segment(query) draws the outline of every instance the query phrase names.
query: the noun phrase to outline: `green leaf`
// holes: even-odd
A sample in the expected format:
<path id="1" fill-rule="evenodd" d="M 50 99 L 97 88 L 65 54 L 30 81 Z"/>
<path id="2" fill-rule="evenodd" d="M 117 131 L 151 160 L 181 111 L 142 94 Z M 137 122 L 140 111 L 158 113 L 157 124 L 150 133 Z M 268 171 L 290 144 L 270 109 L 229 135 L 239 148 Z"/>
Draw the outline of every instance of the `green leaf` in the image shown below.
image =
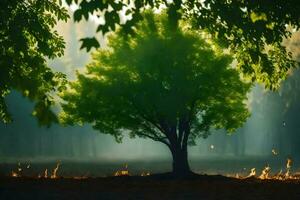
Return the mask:
<path id="1" fill-rule="evenodd" d="M 82 18 L 82 10 L 81 9 L 77 9 L 74 13 L 74 20 L 75 22 L 79 22 Z"/>
<path id="2" fill-rule="evenodd" d="M 73 0 L 65 0 L 68 5 L 71 5 Z"/>
<path id="3" fill-rule="evenodd" d="M 93 47 L 97 49 L 98 47 L 99 49 L 100 45 L 96 38 L 94 37 L 90 38 L 83 38 L 79 40 L 82 42 L 81 48 L 80 46 L 80 49 L 85 49 L 85 47 L 88 53 Z"/>

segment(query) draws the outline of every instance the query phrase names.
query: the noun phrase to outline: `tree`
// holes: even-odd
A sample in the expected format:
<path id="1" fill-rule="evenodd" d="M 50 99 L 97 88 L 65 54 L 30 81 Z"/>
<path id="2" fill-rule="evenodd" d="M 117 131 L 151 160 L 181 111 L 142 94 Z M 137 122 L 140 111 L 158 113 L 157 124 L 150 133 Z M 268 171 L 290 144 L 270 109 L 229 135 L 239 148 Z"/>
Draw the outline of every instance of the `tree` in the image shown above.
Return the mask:
<path id="1" fill-rule="evenodd" d="M 61 87 L 65 81 L 63 74 L 53 72 L 46 64 L 46 58 L 50 59 L 63 55 L 64 43 L 63 39 L 53 28 L 56 24 L 57 20 L 62 20 L 66 21 L 68 18 L 67 10 L 55 1 L 49 0 L 0 0 L 0 11 L 0 120 L 6 123 L 12 120 L 8 112 L 7 105 L 4 98 L 9 94 L 11 90 L 16 90 L 20 92 L 25 96 L 36 103 L 33 113 L 39 120 L 40 124 L 48 124 L 52 121 L 56 121 L 56 116 L 50 109 L 53 102 L 52 92 L 62 89 Z"/>
<path id="2" fill-rule="evenodd" d="M 102 133 L 113 135 L 119 143 L 125 133 L 133 137 L 149 138 L 167 145 L 172 153 L 173 161 L 173 170 L 175 174 L 183 175 L 190 172 L 187 156 L 187 144 L 195 144 L 195 139 L 199 137 L 207 137 L 211 128 L 224 128 L 229 131 L 241 126 L 248 116 L 248 111 L 245 100 L 251 84 L 241 81 L 238 72 L 231 66 L 232 58 L 222 53 L 213 42 L 209 43 L 199 36 L 198 32 L 189 30 L 183 25 L 174 30 L 166 16 L 155 16 L 150 13 L 145 13 L 145 20 L 140 22 L 133 36 L 126 35 L 120 30 L 109 37 L 108 48 L 99 50 L 93 54 L 93 61 L 87 67 L 85 73 L 77 74 L 78 80 L 69 84 L 69 89 L 62 94 L 63 102 L 62 122 L 70 125 L 86 123 L 91 123 L 94 129 L 98 130 Z"/>
<path id="3" fill-rule="evenodd" d="M 260 0 L 256 1 L 248 0 L 187 0 L 189 1 L 175 0 L 171 1 L 165 0 L 145 0 L 123 1 L 75 0 L 66 0 L 67 4 L 76 3 L 79 5 L 79 9 L 74 12 L 74 21 L 80 21 L 83 17 L 87 20 L 91 14 L 97 15 L 105 19 L 105 23 L 98 26 L 97 32 L 101 31 L 104 34 L 115 30 L 119 24 L 127 33 L 132 33 L 135 25 L 144 17 L 140 13 L 148 7 L 157 9 L 161 6 L 166 6 L 169 18 L 175 25 L 179 19 L 187 20 L 192 19 L 194 28 L 207 31 L 213 37 L 218 39 L 226 48 L 230 49 L 238 63 L 238 68 L 241 73 L 253 81 L 257 81 L 264 84 L 266 88 L 276 90 L 280 85 L 281 81 L 285 79 L 289 70 L 298 64 L 293 60 L 291 55 L 282 44 L 283 38 L 291 36 L 293 29 L 298 30 L 300 26 L 300 5 L 298 0 L 282 0 L 266 1 Z M 94 38 L 82 38 L 82 48 L 91 49 L 92 46 L 99 47 L 98 41 Z M 127 20 L 125 23 L 121 20 L 123 14 Z"/>

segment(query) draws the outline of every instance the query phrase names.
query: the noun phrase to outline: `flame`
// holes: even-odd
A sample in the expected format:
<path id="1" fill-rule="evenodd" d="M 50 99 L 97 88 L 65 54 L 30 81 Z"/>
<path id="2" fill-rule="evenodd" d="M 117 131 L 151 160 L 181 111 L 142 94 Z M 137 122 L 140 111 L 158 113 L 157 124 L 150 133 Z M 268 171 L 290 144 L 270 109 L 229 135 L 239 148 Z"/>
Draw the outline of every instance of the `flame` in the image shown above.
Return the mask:
<path id="1" fill-rule="evenodd" d="M 57 162 L 56 166 L 52 171 L 52 173 L 46 168 L 42 173 L 37 175 L 38 176 L 34 176 L 31 178 L 44 178 L 49 179 L 47 178 L 56 179 L 58 178 L 58 176 L 57 174 L 62 162 Z M 22 177 L 22 172 L 25 171 L 26 173 L 26 169 L 32 168 L 31 167 L 31 165 L 29 162 L 26 166 L 26 168 L 24 166 L 24 169 L 21 168 L 21 163 L 19 162 L 16 169 L 11 171 L 10 176 L 13 177 Z M 88 178 L 88 175 L 83 175 L 85 176 L 78 176 L 70 177 L 68 178 L 77 179 L 84 179 Z M 127 170 L 127 163 L 125 166 Z"/>
<path id="2" fill-rule="evenodd" d="M 289 157 L 287 160 L 287 164 L 286 165 L 287 169 L 290 169 L 292 164 L 292 161 Z"/>
<path id="3" fill-rule="evenodd" d="M 269 179 L 269 173 L 271 169 L 269 166 L 266 166 L 262 171 L 261 175 L 257 178 L 261 179 Z"/>
<path id="4" fill-rule="evenodd" d="M 129 176 L 129 171 L 127 170 L 119 170 L 115 172 L 114 175 L 115 176 Z"/>
<path id="5" fill-rule="evenodd" d="M 59 161 L 56 166 L 56 168 L 54 168 L 52 175 L 51 174 L 50 178 L 53 179 L 57 178 L 57 172 L 59 168 L 60 165 Z"/>
<path id="6" fill-rule="evenodd" d="M 273 179 L 280 180 L 284 180 L 284 177 L 282 173 L 282 168 L 273 178 Z"/>
<path id="7" fill-rule="evenodd" d="M 252 168 L 249 174 L 246 178 L 253 177 L 256 175 L 256 168 Z"/>
<path id="8" fill-rule="evenodd" d="M 48 169 L 45 169 L 44 174 L 44 178 L 48 178 Z"/>
<path id="9" fill-rule="evenodd" d="M 21 164 L 22 163 L 18 162 L 18 166 L 16 171 L 12 170 L 11 173 L 11 177 L 21 177 L 22 167 L 21 169 Z"/>
<path id="10" fill-rule="evenodd" d="M 282 169 L 277 173 L 273 175 L 270 174 L 271 168 L 268 164 L 262 171 L 261 174 L 257 177 L 256 176 L 256 168 L 252 168 L 248 176 L 243 177 L 238 174 L 234 175 L 228 175 L 226 176 L 232 177 L 239 178 L 237 179 L 242 179 L 251 177 L 255 177 L 259 179 L 264 180 L 268 179 L 277 180 L 283 180 L 281 181 L 290 180 L 300 180 L 300 172 L 297 172 L 293 174 L 291 172 L 292 162 L 293 162 L 291 158 L 288 158 L 286 164 L 286 171 L 284 174 Z"/>
<path id="11" fill-rule="evenodd" d="M 290 172 L 292 164 L 292 161 L 289 157 L 287 160 L 286 169 L 285 178 L 290 178 L 291 176 Z"/>
<path id="12" fill-rule="evenodd" d="M 251 177 L 257 178 L 263 180 L 268 180 L 270 179 L 275 180 L 279 180 L 283 181 L 288 180 L 300 180 L 300 172 L 291 173 L 292 164 L 293 162 L 291 158 L 288 158 L 286 162 L 285 170 L 281 170 L 277 173 L 273 174 L 269 173 L 271 172 L 271 167 L 268 165 L 264 168 L 259 176 L 257 176 L 256 169 L 257 168 L 252 168 L 247 176 L 243 176 L 242 174 L 238 174 L 238 173 L 231 175 L 225 175 L 227 176 L 239 179 L 243 179 Z M 47 167 L 45 170 L 42 174 L 38 174 L 37 178 L 49 178 L 54 179 L 58 178 L 57 174 L 61 164 L 62 163 L 58 162 L 53 170 L 49 173 Z M 21 163 L 19 162 L 16 168 L 17 169 L 12 170 L 10 176 L 13 177 L 22 177 L 27 168 L 28 169 L 32 166 L 29 164 L 26 165 L 26 169 L 24 166 L 24 170 L 21 166 Z M 130 176 L 130 173 L 128 169 L 128 164 L 125 164 L 123 169 L 117 171 L 112 175 L 117 176 Z M 74 179 L 80 179 L 78 180 L 89 178 L 87 174 L 83 176 L 78 176 L 68 177 Z M 139 175 L 142 176 L 151 176 L 150 172 L 144 171 Z M 278 153 L 273 149 L 272 149 L 272 153 Z M 247 168 L 243 168 L 244 172 Z"/>
<path id="13" fill-rule="evenodd" d="M 150 176 L 151 175 L 150 172 L 143 172 L 142 171 L 141 176 Z"/>
<path id="14" fill-rule="evenodd" d="M 121 170 L 119 170 L 114 173 L 114 176 L 130 176 L 130 174 L 128 168 L 128 164 L 125 164 L 125 168 Z"/>

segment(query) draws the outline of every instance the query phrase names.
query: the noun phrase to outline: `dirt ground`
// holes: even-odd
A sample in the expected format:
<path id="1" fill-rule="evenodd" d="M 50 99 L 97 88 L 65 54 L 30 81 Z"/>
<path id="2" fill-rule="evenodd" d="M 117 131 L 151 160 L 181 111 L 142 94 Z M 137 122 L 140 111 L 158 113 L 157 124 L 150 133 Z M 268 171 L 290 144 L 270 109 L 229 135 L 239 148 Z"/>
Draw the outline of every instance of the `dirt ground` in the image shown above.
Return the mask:
<path id="1" fill-rule="evenodd" d="M 250 179 L 244 180 L 235 179 L 218 176 L 199 176 L 191 178 L 179 179 L 157 176 L 150 176 L 146 177 L 116 177 L 79 179 L 69 179 L 65 178 L 53 179 L 14 178 L 6 177 L 0 177 L 0 200 L 7 200 L 13 199 L 24 200 L 81 200 L 92 200 L 97 199 L 101 200 L 122 199 L 139 199 L 143 200 L 152 199 L 178 199 L 217 200 L 296 200 L 300 200 L 300 180 L 290 181 L 282 181 Z"/>

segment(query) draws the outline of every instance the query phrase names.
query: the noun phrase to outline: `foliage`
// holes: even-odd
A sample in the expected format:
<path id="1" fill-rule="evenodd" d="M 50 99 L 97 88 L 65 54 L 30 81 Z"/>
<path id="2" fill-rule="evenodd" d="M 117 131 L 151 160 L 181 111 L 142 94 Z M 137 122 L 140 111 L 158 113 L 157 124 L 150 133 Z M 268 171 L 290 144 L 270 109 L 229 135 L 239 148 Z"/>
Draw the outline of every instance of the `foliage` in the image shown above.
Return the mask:
<path id="1" fill-rule="evenodd" d="M 299 29 L 300 25 L 300 5 L 298 0 L 276 0 L 272 1 L 232 0 L 190 0 L 186 1 L 178 0 L 169 1 L 157 0 L 100 1 L 96 0 L 67 0 L 67 4 L 75 3 L 79 4 L 79 8 L 74 14 L 75 21 L 80 21 L 83 17 L 87 20 L 90 14 L 96 14 L 105 18 L 105 24 L 100 24 L 97 30 L 104 34 L 110 31 L 114 31 L 118 24 L 128 33 L 132 33 L 134 27 L 138 21 L 142 19 L 141 12 L 148 7 L 157 9 L 162 5 L 167 6 L 169 18 L 176 24 L 178 19 L 192 20 L 195 28 L 202 30 L 205 29 L 211 36 L 219 39 L 225 47 L 230 49 L 238 61 L 238 67 L 244 76 L 253 81 L 263 82 L 268 89 L 276 89 L 279 87 L 281 80 L 285 79 L 289 69 L 297 65 L 292 59 L 291 55 L 281 44 L 283 37 L 289 37 L 293 28 Z M 100 46 L 96 39 L 91 44 L 91 40 L 83 41 L 83 48 L 91 49 L 92 46 Z M 120 13 L 124 12 L 127 19 L 126 23 L 121 23 Z M 287 24 L 291 27 L 287 29 Z"/>
<path id="2" fill-rule="evenodd" d="M 65 44 L 62 37 L 52 28 L 56 25 L 57 20 L 68 20 L 67 10 L 55 1 L 49 0 L 0 0 L 0 11 L 0 120 L 6 123 L 11 120 L 5 100 L 5 96 L 9 94 L 12 89 L 19 91 L 25 96 L 36 103 L 33 113 L 39 120 L 40 124 L 49 124 L 50 121 L 55 121 L 56 117 L 49 108 L 53 103 L 53 98 L 50 92 L 63 89 L 62 86 L 65 81 L 62 73 L 54 73 L 46 64 L 46 58 L 51 59 L 62 55 Z"/>
<path id="3" fill-rule="evenodd" d="M 113 135 L 120 142 L 124 134 L 128 133 L 132 137 L 144 137 L 159 141 L 171 147 L 175 145 L 184 146 L 194 144 L 196 137 L 207 137 L 211 128 L 224 128 L 231 131 L 240 126 L 245 121 L 249 114 L 245 102 L 250 85 L 240 80 L 239 74 L 231 65 L 232 59 L 229 55 L 225 55 L 213 42 L 209 43 L 199 36 L 198 32 L 189 30 L 183 25 L 178 29 L 174 31 L 165 15 L 159 17 L 147 12 L 144 20 L 139 23 L 134 35 L 127 35 L 118 30 L 115 34 L 109 35 L 109 48 L 101 49 L 93 54 L 93 61 L 87 67 L 85 73 L 77 74 L 78 80 L 70 83 L 69 89 L 62 94 L 64 102 L 62 106 L 64 111 L 61 115 L 62 121 L 67 124 L 84 123 L 90 123 L 100 132 Z"/>

